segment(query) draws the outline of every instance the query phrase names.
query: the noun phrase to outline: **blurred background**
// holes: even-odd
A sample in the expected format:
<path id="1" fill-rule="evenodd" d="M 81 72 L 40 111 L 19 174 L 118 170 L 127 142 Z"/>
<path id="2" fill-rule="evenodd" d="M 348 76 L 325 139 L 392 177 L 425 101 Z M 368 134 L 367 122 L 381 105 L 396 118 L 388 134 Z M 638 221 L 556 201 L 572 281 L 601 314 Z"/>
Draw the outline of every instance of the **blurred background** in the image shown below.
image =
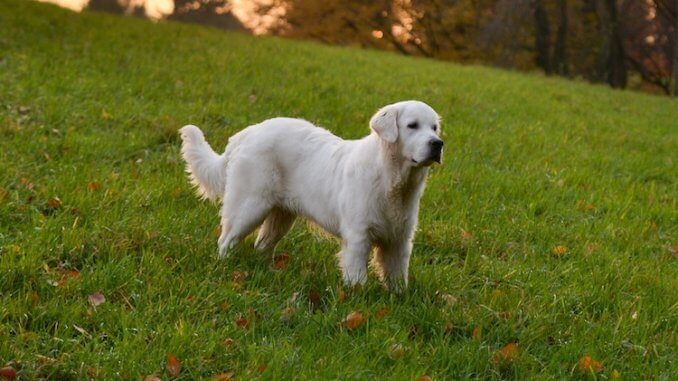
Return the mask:
<path id="1" fill-rule="evenodd" d="M 678 95 L 678 37 L 677 18 L 678 0 L 338 0 L 40 0 L 54 3 L 78 11 L 100 11 L 146 18 L 156 21 L 171 20 L 195 23 L 257 35 L 267 34 L 297 39 L 313 40 L 328 44 L 388 50 L 407 55 L 420 56 L 465 63 L 488 65 L 524 71 L 539 71 L 545 74 L 606 84 L 615 88 L 625 88 L 672 96 Z"/>

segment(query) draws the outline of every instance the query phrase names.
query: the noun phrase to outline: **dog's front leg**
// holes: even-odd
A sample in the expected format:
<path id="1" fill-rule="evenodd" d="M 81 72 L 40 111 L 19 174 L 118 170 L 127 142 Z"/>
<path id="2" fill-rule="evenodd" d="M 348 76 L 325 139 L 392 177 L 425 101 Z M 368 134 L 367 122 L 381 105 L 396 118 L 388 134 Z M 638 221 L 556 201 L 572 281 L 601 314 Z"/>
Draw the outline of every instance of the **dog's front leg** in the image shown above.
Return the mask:
<path id="1" fill-rule="evenodd" d="M 346 238 L 342 241 L 342 251 L 338 254 L 340 265 L 342 269 L 344 283 L 348 286 L 353 287 L 359 284 L 364 285 L 367 280 L 367 263 L 371 247 L 371 243 L 366 238 L 357 236 L 356 237 Z"/>
<path id="2" fill-rule="evenodd" d="M 378 247 L 373 258 L 372 265 L 385 285 L 388 289 L 398 293 L 403 291 L 407 287 L 408 281 L 408 271 L 412 245 L 411 241 L 408 241 L 388 247 Z"/>

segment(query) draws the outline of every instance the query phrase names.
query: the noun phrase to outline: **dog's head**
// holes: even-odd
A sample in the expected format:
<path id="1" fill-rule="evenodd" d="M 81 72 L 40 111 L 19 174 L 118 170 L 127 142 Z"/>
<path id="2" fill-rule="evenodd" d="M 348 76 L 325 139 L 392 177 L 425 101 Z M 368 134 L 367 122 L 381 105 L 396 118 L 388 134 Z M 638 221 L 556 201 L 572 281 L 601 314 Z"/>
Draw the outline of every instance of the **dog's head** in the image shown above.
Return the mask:
<path id="1" fill-rule="evenodd" d="M 443 142 L 440 137 L 441 128 L 439 115 L 428 105 L 419 101 L 403 101 L 386 106 L 380 109 L 370 120 L 370 127 L 383 141 L 393 145 L 398 153 L 413 166 L 427 166 L 435 162 L 441 163 L 442 157 Z"/>

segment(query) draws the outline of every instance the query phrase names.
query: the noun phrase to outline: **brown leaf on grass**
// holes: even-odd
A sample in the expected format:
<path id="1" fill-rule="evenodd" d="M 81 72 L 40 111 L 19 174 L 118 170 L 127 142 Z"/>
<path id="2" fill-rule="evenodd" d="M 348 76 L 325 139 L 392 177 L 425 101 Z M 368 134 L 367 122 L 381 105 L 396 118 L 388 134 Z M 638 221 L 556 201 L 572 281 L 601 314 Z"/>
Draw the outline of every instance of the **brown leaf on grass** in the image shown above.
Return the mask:
<path id="1" fill-rule="evenodd" d="M 109 114 L 106 110 L 102 110 L 101 117 L 101 118 L 105 120 L 109 120 L 111 118 L 111 114 Z"/>
<path id="2" fill-rule="evenodd" d="M 92 192 L 100 189 L 101 187 L 101 185 L 99 183 L 92 181 L 87 184 L 87 188 L 89 192 Z"/>
<path id="3" fill-rule="evenodd" d="M 380 320 L 388 314 L 390 310 L 389 309 L 388 307 L 383 307 L 377 311 L 375 315 L 376 320 Z"/>
<path id="4" fill-rule="evenodd" d="M 31 190 L 34 188 L 34 184 L 30 182 L 27 178 L 23 177 L 20 180 L 21 185 L 30 190 Z"/>
<path id="5" fill-rule="evenodd" d="M 341 288 L 338 290 L 337 297 L 340 303 L 346 301 L 347 297 L 347 293 Z"/>
<path id="6" fill-rule="evenodd" d="M 500 364 L 513 363 L 517 358 L 519 353 L 517 343 L 509 343 L 501 349 L 495 352 L 493 356 L 493 362 Z"/>
<path id="7" fill-rule="evenodd" d="M 246 279 L 248 274 L 245 272 L 238 271 L 234 271 L 233 276 L 233 282 L 238 285 L 240 286 L 243 285 Z"/>
<path id="8" fill-rule="evenodd" d="M 587 374 L 594 373 L 600 373 L 603 369 L 603 368 L 600 362 L 592 358 L 587 354 L 580 359 L 578 363 L 578 367 L 581 373 Z"/>
<path id="9" fill-rule="evenodd" d="M 94 307 L 96 307 L 104 303 L 106 300 L 105 296 L 98 291 L 88 296 L 88 300 L 90 304 Z"/>
<path id="10" fill-rule="evenodd" d="M 60 277 L 59 281 L 53 284 L 51 284 L 57 287 L 63 287 L 69 282 L 80 277 L 80 272 L 77 270 L 63 270 Z"/>
<path id="11" fill-rule="evenodd" d="M 556 255 L 562 255 L 566 254 L 568 250 L 567 249 L 566 247 L 562 245 L 558 245 L 552 249 L 552 253 Z"/>
<path id="12" fill-rule="evenodd" d="M 442 294 L 441 297 L 445 302 L 448 306 L 450 306 L 454 305 L 458 302 L 458 298 L 450 294 L 446 293 L 444 294 Z"/>
<path id="13" fill-rule="evenodd" d="M 249 329 L 250 325 L 250 321 L 245 317 L 241 317 L 235 320 L 235 322 L 236 326 L 240 328 L 245 330 Z"/>
<path id="14" fill-rule="evenodd" d="M 217 225 L 213 230 L 213 236 L 218 238 L 221 234 L 222 227 L 220 226 L 222 225 Z"/>
<path id="15" fill-rule="evenodd" d="M 317 290 L 311 289 L 309 292 L 309 301 L 312 311 L 320 310 L 322 308 L 321 295 Z"/>
<path id="16" fill-rule="evenodd" d="M 230 373 L 222 373 L 217 375 L 213 377 L 212 381 L 228 381 L 232 380 L 234 373 L 232 372 L 228 372 Z"/>
<path id="17" fill-rule="evenodd" d="M 89 338 L 91 338 L 92 337 L 88 331 L 83 328 L 78 326 L 78 325 L 73 324 L 73 328 L 80 333 L 85 336 Z"/>
<path id="18" fill-rule="evenodd" d="M 14 379 L 17 377 L 17 373 L 15 369 L 11 366 L 7 366 L 5 367 L 0 368 L 0 378 L 5 379 Z"/>
<path id="19" fill-rule="evenodd" d="M 295 311 L 293 307 L 286 307 L 281 311 L 280 318 L 283 321 L 288 321 L 294 316 L 295 312 Z"/>
<path id="20" fill-rule="evenodd" d="M 471 241 L 475 240 L 475 237 L 468 231 L 463 228 L 461 228 L 460 231 L 460 237 L 462 240 L 463 241 Z"/>
<path id="21" fill-rule="evenodd" d="M 227 347 L 232 347 L 235 343 L 234 339 L 230 338 L 232 337 L 226 337 L 228 338 L 224 339 L 223 344 Z"/>
<path id="22" fill-rule="evenodd" d="M 29 297 L 32 303 L 36 305 L 40 303 L 40 299 L 39 295 L 35 292 L 31 292 L 29 295 Z"/>
<path id="23" fill-rule="evenodd" d="M 147 375 L 144 379 L 144 381 L 161 381 L 163 380 L 159 377 L 153 374 L 151 375 Z"/>
<path id="24" fill-rule="evenodd" d="M 348 315 L 346 317 L 343 321 L 344 326 L 349 330 L 353 330 L 357 328 L 363 324 L 365 319 L 363 314 L 357 311 L 353 311 Z"/>
<path id="25" fill-rule="evenodd" d="M 8 195 L 8 191 L 5 188 L 1 187 L 0 188 L 0 201 L 3 201 L 6 197 Z"/>
<path id="26" fill-rule="evenodd" d="M 621 377 L 621 373 L 615 369 L 611 372 L 611 378 L 616 379 L 616 378 L 620 378 Z"/>
<path id="27" fill-rule="evenodd" d="M 418 381 L 433 381 L 433 380 L 430 376 L 423 374 L 425 375 L 420 376 L 418 379 Z"/>
<path id="28" fill-rule="evenodd" d="M 281 253 L 277 255 L 276 255 L 274 259 L 273 268 L 277 270 L 281 270 L 286 268 L 289 261 L 289 255 L 285 253 Z"/>
<path id="29" fill-rule="evenodd" d="M 396 360 L 402 358 L 404 355 L 405 350 L 402 344 L 397 343 L 392 345 L 391 345 L 389 349 L 388 355 L 392 360 Z"/>
<path id="30" fill-rule="evenodd" d="M 472 336 L 471 336 L 473 340 L 477 340 L 480 339 L 481 335 L 481 328 L 480 326 L 476 326 L 473 330 L 472 332 Z"/>
<path id="31" fill-rule="evenodd" d="M 168 352 L 166 366 L 166 370 L 169 375 L 173 377 L 178 377 L 181 372 L 181 366 L 179 361 L 172 352 Z"/>

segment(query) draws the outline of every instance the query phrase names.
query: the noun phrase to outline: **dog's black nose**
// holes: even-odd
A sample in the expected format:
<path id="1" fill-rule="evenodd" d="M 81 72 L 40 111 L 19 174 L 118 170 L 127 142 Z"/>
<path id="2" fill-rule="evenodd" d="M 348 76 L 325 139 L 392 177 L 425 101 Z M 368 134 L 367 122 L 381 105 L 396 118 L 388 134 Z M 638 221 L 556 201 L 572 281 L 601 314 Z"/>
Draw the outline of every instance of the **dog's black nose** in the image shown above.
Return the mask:
<path id="1" fill-rule="evenodd" d="M 441 140 L 431 140 L 429 143 L 432 148 L 433 149 L 439 151 L 441 150 L 444 144 L 445 143 Z"/>

